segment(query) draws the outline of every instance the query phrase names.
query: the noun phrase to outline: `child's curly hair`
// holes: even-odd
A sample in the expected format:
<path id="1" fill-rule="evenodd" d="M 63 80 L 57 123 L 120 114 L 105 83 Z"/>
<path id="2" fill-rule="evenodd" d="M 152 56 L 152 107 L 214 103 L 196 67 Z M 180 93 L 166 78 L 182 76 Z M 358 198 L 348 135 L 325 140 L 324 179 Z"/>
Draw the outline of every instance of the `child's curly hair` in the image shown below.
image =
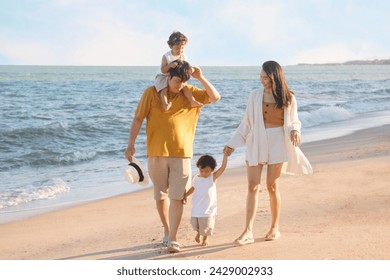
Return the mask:
<path id="1" fill-rule="evenodd" d="M 216 168 L 217 164 L 216 160 L 211 156 L 206 154 L 206 155 L 201 156 L 198 160 L 196 164 L 197 167 L 202 169 L 206 167 L 210 167 L 212 170 L 212 171 Z"/>
<path id="2" fill-rule="evenodd" d="M 170 47 L 174 46 L 175 45 L 179 45 L 183 43 L 187 43 L 188 42 L 188 38 L 183 34 L 180 32 L 176 31 L 171 34 L 168 41 L 167 42 Z"/>

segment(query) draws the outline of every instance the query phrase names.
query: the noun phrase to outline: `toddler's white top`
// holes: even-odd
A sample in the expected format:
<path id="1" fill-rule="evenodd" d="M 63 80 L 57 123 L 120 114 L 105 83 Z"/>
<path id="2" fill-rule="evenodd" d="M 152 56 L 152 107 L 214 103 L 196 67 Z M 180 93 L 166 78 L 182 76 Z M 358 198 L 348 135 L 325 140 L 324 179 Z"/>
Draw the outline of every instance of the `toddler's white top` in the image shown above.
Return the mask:
<path id="1" fill-rule="evenodd" d="M 180 59 L 184 61 L 187 61 L 188 63 L 188 59 L 187 57 L 184 53 L 179 56 L 174 56 L 171 51 L 169 51 L 163 55 L 165 56 L 165 57 L 167 61 L 167 64 L 169 64 L 174 61 L 178 59 Z M 164 73 L 159 73 L 165 75 L 167 74 Z"/>
<path id="2" fill-rule="evenodd" d="M 169 51 L 163 55 L 165 56 L 167 60 L 167 64 L 168 64 L 178 59 L 180 59 L 184 61 L 187 61 L 187 57 L 184 53 L 179 56 L 174 56 L 171 51 Z"/>
<path id="3" fill-rule="evenodd" d="M 216 186 L 213 180 L 213 173 L 209 177 L 205 178 L 198 176 L 200 175 L 195 175 L 192 182 L 192 186 L 194 187 L 193 199 L 192 200 L 193 205 L 191 215 L 193 217 L 206 217 L 215 216 L 217 213 L 217 199 Z"/>

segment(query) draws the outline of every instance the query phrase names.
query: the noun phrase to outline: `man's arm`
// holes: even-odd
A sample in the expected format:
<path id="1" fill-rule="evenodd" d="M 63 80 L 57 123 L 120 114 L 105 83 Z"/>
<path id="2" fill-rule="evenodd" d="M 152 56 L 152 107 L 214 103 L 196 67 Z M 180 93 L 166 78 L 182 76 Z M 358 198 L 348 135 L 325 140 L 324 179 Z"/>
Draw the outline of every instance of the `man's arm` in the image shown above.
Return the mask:
<path id="1" fill-rule="evenodd" d="M 143 119 L 140 118 L 135 116 L 132 123 L 130 128 L 130 132 L 127 149 L 126 149 L 125 153 L 125 157 L 130 161 L 132 161 L 132 157 L 135 153 L 135 143 L 143 122 Z"/>
<path id="2" fill-rule="evenodd" d="M 209 98 L 209 102 L 211 103 L 219 101 L 221 98 L 220 94 L 219 93 L 215 87 L 204 77 L 200 68 L 195 66 L 191 68 L 195 69 L 194 70 L 192 74 L 193 77 L 197 79 L 201 83 L 205 90 Z"/>

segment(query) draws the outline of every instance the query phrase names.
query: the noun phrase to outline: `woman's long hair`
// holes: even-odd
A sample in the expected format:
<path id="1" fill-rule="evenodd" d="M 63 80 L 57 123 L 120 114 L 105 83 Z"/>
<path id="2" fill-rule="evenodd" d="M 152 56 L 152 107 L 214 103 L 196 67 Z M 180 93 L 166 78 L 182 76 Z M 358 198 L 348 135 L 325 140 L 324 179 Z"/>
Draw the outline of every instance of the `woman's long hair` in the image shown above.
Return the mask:
<path id="1" fill-rule="evenodd" d="M 263 63 L 262 68 L 267 75 L 270 79 L 272 83 L 272 93 L 275 99 L 277 106 L 277 108 L 281 108 L 289 106 L 291 104 L 293 92 L 289 89 L 285 77 L 284 72 L 281 66 L 277 62 L 273 61 L 267 61 Z"/>

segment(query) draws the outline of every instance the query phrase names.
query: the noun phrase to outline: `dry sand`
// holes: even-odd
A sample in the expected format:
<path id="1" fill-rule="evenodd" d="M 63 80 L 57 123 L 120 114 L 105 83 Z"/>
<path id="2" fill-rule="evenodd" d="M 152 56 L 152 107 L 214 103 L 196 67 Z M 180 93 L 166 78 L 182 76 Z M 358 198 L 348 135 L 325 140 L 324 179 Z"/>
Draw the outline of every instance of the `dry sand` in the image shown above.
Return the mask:
<path id="1" fill-rule="evenodd" d="M 334 139 L 304 144 L 302 148 L 314 167 L 314 174 L 309 176 L 297 176 L 283 175 L 280 184 L 282 200 L 282 210 L 280 226 L 282 237 L 276 241 L 267 242 L 262 239 L 270 225 L 270 218 L 268 195 L 262 185 L 257 217 L 254 225 L 255 243 L 247 246 L 235 247 L 232 242 L 243 231 L 245 216 L 246 182 L 245 168 L 228 169 L 218 182 L 218 214 L 215 234 L 211 237 L 209 246 L 203 248 L 193 241 L 195 234 L 189 225 L 191 202 L 185 208 L 182 223 L 177 237 L 184 246 L 181 253 L 169 254 L 161 244 L 162 228 L 156 211 L 151 189 L 102 200 L 70 208 L 0 225 L 0 259 L 109 259 L 134 260 L 153 259 L 164 260 L 168 259 L 223 260 L 266 259 L 287 260 L 360 259 L 367 260 L 390 259 L 390 125 L 380 127 L 359 131 L 351 135 Z"/>

